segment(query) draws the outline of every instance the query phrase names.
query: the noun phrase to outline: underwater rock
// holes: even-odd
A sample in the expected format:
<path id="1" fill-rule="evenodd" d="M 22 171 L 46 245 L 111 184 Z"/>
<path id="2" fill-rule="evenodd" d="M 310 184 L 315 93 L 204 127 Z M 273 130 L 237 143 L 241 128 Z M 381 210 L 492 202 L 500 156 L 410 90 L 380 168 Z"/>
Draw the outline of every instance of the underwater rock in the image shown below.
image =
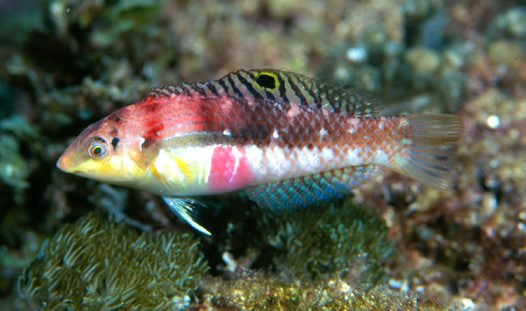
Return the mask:
<path id="1" fill-rule="evenodd" d="M 526 36 L 526 7 L 522 6 L 519 6 L 512 8 L 496 17 L 496 28 L 505 33 L 510 36 L 517 38 L 522 38 Z"/>
<path id="2" fill-rule="evenodd" d="M 406 58 L 413 72 L 417 76 L 424 76 L 433 74 L 438 68 L 440 64 L 440 59 L 436 52 L 432 50 L 423 48 L 414 48 L 407 51 Z"/>

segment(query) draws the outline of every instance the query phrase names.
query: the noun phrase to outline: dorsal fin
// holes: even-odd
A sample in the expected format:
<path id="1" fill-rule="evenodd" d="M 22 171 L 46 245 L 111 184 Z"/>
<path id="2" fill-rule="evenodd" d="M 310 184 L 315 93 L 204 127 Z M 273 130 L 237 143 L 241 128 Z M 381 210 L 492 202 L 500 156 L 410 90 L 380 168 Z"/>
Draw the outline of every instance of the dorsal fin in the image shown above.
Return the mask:
<path id="1" fill-rule="evenodd" d="M 190 93 L 189 87 L 190 85 L 184 82 L 183 82 L 176 85 L 166 85 L 158 87 L 155 87 L 149 90 L 145 97 L 147 98 L 151 97 L 155 98 L 160 97 L 169 97 L 182 94 L 186 94 L 189 95 Z"/>
<path id="2" fill-rule="evenodd" d="M 380 111 L 379 106 L 374 104 L 365 96 L 358 91 L 348 87 L 341 87 L 322 82 L 297 73 L 272 69 L 255 69 L 251 70 L 239 70 L 228 74 L 219 79 L 205 82 L 183 83 L 176 85 L 168 85 L 152 89 L 146 97 L 169 97 L 177 95 L 199 95 L 205 97 L 227 96 L 242 100 L 251 100 L 257 102 L 261 100 L 291 102 L 316 109 L 320 109 L 355 117 L 370 117 L 378 115 Z"/>
<path id="3" fill-rule="evenodd" d="M 249 198 L 257 203 L 260 207 L 277 212 L 284 210 L 293 209 L 300 207 L 306 207 L 315 206 L 333 201 L 346 195 L 350 194 L 353 188 L 364 183 L 380 172 L 378 166 L 370 165 L 368 166 L 354 166 L 302 177 L 283 180 L 263 185 L 251 187 L 245 190 Z"/>
<path id="4" fill-rule="evenodd" d="M 262 99 L 271 100 L 275 101 L 280 100 L 287 102 L 294 102 L 301 105 L 306 105 L 312 108 L 323 109 L 342 114 L 357 117 L 370 117 L 378 115 L 380 111 L 379 106 L 373 104 L 368 98 L 357 91 L 349 87 L 340 87 L 336 86 L 310 78 L 301 74 L 291 72 L 272 69 L 255 69 L 251 70 L 241 70 L 227 74 L 216 82 L 227 89 L 229 95 L 236 97 L 250 97 L 255 100 Z"/>

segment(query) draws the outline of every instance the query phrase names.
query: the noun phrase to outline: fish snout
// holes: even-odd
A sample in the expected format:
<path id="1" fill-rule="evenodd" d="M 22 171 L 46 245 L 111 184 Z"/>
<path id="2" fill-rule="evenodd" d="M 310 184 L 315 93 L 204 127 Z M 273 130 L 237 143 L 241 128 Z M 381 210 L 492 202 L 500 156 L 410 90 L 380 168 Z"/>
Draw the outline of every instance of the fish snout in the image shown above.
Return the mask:
<path id="1" fill-rule="evenodd" d="M 69 158 L 66 154 L 62 154 L 60 158 L 58 160 L 56 164 L 57 167 L 61 170 L 65 172 L 69 172 L 71 167 L 71 163 L 70 156 Z"/>

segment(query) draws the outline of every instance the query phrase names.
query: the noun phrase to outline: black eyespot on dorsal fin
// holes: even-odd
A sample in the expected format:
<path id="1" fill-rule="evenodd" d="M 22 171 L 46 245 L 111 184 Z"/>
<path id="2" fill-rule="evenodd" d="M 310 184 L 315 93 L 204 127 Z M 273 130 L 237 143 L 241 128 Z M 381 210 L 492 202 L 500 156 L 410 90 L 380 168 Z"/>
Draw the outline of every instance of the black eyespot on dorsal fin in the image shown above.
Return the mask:
<path id="1" fill-rule="evenodd" d="M 261 72 L 257 77 L 255 81 L 260 87 L 273 90 L 277 87 L 276 76 L 265 72 Z"/>

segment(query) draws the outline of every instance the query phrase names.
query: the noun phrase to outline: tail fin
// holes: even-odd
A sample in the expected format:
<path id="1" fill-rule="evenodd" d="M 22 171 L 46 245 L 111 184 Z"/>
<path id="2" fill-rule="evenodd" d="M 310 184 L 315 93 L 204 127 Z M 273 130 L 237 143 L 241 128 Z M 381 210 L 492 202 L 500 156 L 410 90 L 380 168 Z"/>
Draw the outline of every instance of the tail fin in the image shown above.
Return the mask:
<path id="1" fill-rule="evenodd" d="M 402 161 L 400 166 L 394 168 L 399 172 L 412 178 L 426 185 L 444 190 L 451 188 L 452 178 L 451 170 L 456 161 L 455 152 L 455 147 L 457 142 L 461 137 L 463 129 L 462 123 L 459 117 L 454 115 L 440 114 L 432 114 L 430 115 L 417 115 L 405 117 L 408 122 L 409 130 L 407 140 L 409 145 L 408 150 L 409 159 L 406 161 Z"/>

